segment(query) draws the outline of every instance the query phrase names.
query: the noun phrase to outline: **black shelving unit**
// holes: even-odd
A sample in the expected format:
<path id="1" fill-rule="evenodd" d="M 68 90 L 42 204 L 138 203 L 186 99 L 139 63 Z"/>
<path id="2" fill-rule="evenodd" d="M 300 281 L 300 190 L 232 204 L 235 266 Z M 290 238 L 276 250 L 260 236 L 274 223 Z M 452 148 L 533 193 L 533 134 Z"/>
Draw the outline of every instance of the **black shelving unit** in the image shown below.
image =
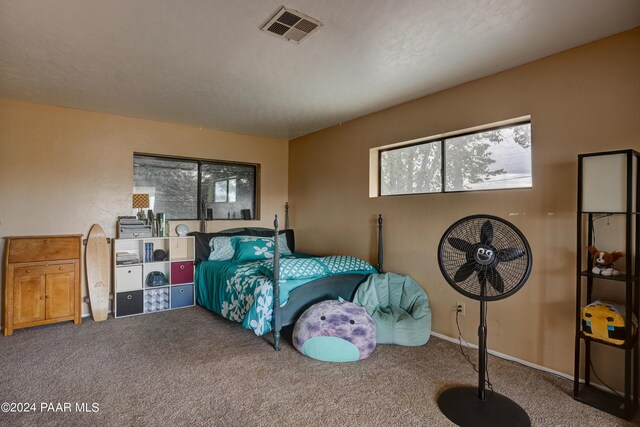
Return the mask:
<path id="1" fill-rule="evenodd" d="M 639 319 L 640 297 L 640 220 L 640 154 L 632 149 L 578 155 L 577 261 L 576 307 L 574 387 L 573 396 L 577 400 L 627 420 L 632 418 L 638 406 L 638 331 L 633 332 L 632 319 L 634 314 Z M 592 294 L 595 285 L 602 286 L 602 280 L 616 286 L 625 286 L 625 325 L 626 331 L 625 342 L 620 345 L 608 342 L 585 335 L 581 327 L 581 308 L 593 302 Z M 594 274 L 590 270 L 593 264 L 592 255 L 586 250 L 587 246 L 594 244 L 594 221 L 604 215 L 623 216 L 625 224 L 625 248 L 624 265 L 626 274 L 606 277 Z M 587 200 L 594 197 L 585 193 L 585 162 L 589 163 L 589 173 L 593 173 L 595 156 L 617 156 L 602 159 L 611 166 L 611 159 L 620 160 L 621 170 L 624 166 L 624 182 L 618 183 L 624 186 L 623 200 L 611 209 L 591 209 Z M 595 387 L 591 383 L 591 347 L 593 343 L 617 348 L 624 352 L 625 383 L 623 396 L 607 392 Z M 584 359 L 584 384 L 580 384 L 580 362 Z M 584 258 L 586 257 L 588 269 L 582 271 Z M 602 179 L 609 179 L 610 175 L 606 174 Z M 584 351 L 580 342 L 584 342 Z"/>

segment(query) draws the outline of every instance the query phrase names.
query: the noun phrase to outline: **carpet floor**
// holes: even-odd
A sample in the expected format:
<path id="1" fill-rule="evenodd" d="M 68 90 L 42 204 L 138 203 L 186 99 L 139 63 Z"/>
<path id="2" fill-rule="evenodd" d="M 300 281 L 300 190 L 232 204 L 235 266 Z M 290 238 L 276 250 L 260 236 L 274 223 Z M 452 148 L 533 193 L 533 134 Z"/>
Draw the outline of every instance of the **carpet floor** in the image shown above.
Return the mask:
<path id="1" fill-rule="evenodd" d="M 270 336 L 260 337 L 199 307 L 95 323 L 86 318 L 79 327 L 69 323 L 17 330 L 12 337 L 0 337 L 0 401 L 35 405 L 35 411 L 26 413 L 0 412 L 0 425 L 17 426 L 134 425 L 299 426 L 452 426 L 439 410 L 436 401 L 438 393 L 453 385 L 474 385 L 477 377 L 454 344 L 434 337 L 425 346 L 414 348 L 380 345 L 370 358 L 356 363 L 335 364 L 316 361 L 299 354 L 286 338 L 280 353 L 273 350 Z M 529 415 L 534 426 L 617 426 L 640 425 L 640 413 L 630 423 L 575 401 L 571 396 L 573 382 L 490 356 L 489 367 L 494 389 L 519 403 Z"/>

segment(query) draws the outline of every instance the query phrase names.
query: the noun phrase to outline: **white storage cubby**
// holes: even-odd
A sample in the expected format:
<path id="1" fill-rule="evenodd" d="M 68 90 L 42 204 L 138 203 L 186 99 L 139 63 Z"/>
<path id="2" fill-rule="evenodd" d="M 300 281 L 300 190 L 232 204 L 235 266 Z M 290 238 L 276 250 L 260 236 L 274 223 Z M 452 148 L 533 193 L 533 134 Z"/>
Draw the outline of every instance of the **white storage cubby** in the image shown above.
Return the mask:
<path id="1" fill-rule="evenodd" d="M 193 283 L 195 252 L 195 237 L 187 236 L 185 237 L 172 237 L 116 239 L 114 245 L 114 286 L 115 290 L 114 307 L 114 314 L 116 318 L 191 306 L 195 305 Z M 148 275 L 156 272 L 162 273 L 166 279 L 166 285 L 149 287 L 146 283 Z M 165 259 L 157 262 L 153 256 L 153 252 L 162 249 L 165 253 Z M 117 256 L 122 253 L 127 253 L 126 262 Z M 172 301 L 172 294 L 176 301 Z M 152 244 L 152 248 L 146 249 Z"/>

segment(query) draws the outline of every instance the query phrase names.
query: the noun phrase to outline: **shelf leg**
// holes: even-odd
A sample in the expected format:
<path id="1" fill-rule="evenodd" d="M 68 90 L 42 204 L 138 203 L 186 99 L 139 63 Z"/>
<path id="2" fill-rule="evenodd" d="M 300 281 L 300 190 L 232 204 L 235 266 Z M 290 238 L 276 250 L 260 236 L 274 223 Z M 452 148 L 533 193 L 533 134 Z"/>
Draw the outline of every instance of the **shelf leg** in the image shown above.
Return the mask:
<path id="1" fill-rule="evenodd" d="M 579 381 L 580 349 L 580 339 L 578 334 L 576 334 L 575 341 L 575 347 L 574 370 L 574 385 L 573 396 L 578 398 L 579 394 Z"/>
<path id="2" fill-rule="evenodd" d="M 625 407 L 629 407 L 631 403 L 631 363 L 632 349 L 626 349 L 625 352 Z"/>
<path id="3" fill-rule="evenodd" d="M 591 342 L 587 340 L 585 343 L 585 376 L 584 374 L 585 385 L 589 385 L 590 383 L 591 369 Z"/>
<path id="4" fill-rule="evenodd" d="M 575 315 L 576 320 L 575 341 L 574 366 L 574 397 L 578 397 L 580 384 L 579 382 L 580 378 L 580 365 L 581 353 L 580 334 L 581 321 L 580 319 L 582 295 L 582 279 L 579 274 L 577 278 L 576 311 Z"/>

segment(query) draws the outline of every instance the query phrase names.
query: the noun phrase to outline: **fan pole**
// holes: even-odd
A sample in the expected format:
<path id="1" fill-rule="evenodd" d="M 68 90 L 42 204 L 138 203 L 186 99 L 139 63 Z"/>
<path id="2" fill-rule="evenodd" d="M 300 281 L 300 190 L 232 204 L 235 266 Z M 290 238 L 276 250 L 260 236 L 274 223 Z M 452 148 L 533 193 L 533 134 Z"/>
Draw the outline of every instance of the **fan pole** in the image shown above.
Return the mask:
<path id="1" fill-rule="evenodd" d="M 478 372 L 479 376 L 478 393 L 478 398 L 484 401 L 486 397 L 485 389 L 486 381 L 485 383 L 486 369 L 486 354 L 487 335 L 486 312 L 486 306 L 487 302 L 483 300 L 480 306 L 480 324 L 478 328 L 479 346 L 479 367 Z"/>

